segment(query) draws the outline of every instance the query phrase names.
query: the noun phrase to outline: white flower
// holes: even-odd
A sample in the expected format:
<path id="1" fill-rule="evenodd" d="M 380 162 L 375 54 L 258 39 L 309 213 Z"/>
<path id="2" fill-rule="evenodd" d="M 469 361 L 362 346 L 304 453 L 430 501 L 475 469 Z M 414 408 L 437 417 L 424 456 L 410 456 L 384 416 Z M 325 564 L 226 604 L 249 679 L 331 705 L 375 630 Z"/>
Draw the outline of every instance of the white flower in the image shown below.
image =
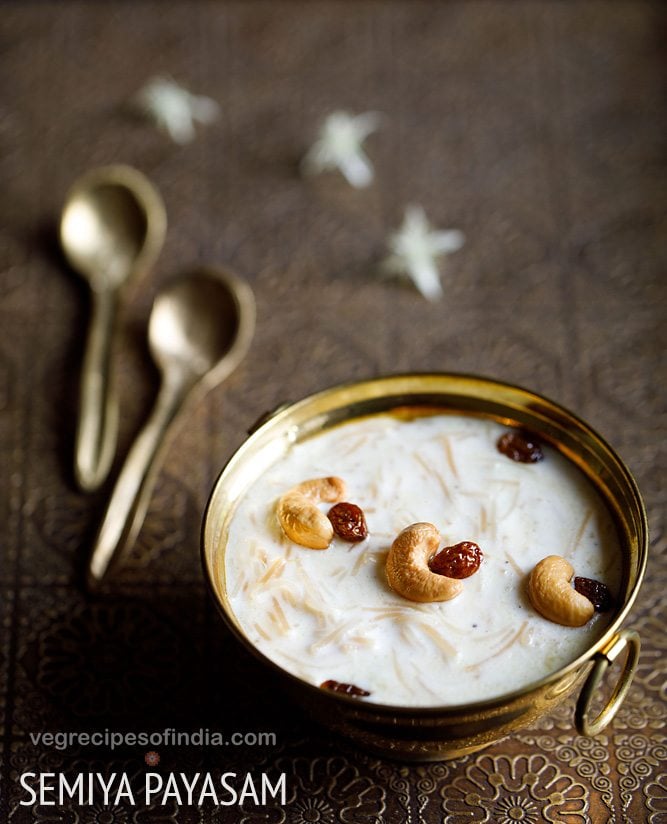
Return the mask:
<path id="1" fill-rule="evenodd" d="M 214 121 L 219 113 L 219 106 L 215 101 L 207 97 L 194 95 L 168 77 L 157 76 L 151 79 L 135 96 L 134 103 L 143 114 L 153 120 L 158 127 L 167 132 L 176 143 L 183 144 L 191 141 L 195 136 L 194 123 L 208 124 Z"/>
<path id="2" fill-rule="evenodd" d="M 366 137 L 377 129 L 380 119 L 379 113 L 369 112 L 354 116 L 344 111 L 336 111 L 327 116 L 320 130 L 319 136 L 302 161 L 302 170 L 307 174 L 314 174 L 325 171 L 338 169 L 353 187 L 362 188 L 370 184 L 373 178 L 373 168 L 361 145 Z"/>
<path id="3" fill-rule="evenodd" d="M 436 262 L 438 256 L 456 251 L 464 245 L 465 237 L 460 230 L 435 230 L 429 224 L 422 208 L 417 206 L 409 206 L 406 210 L 403 226 L 389 237 L 388 245 L 391 253 L 382 264 L 383 272 L 392 275 L 403 275 L 408 277 L 424 297 L 430 300 L 438 300 L 443 294 Z"/>

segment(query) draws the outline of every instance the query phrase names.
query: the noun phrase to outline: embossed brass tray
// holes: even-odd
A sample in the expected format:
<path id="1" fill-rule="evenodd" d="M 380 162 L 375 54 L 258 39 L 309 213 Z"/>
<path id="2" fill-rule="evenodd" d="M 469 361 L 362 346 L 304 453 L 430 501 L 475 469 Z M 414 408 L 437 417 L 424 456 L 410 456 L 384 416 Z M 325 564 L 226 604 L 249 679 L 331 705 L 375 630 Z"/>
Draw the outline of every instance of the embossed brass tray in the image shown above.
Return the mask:
<path id="1" fill-rule="evenodd" d="M 617 712 L 630 684 L 638 660 L 640 643 L 637 633 L 621 627 L 641 586 L 647 558 L 648 530 L 645 509 L 633 477 L 612 448 L 585 422 L 554 402 L 522 388 L 481 377 L 452 374 L 406 374 L 347 384 L 326 390 L 264 416 L 251 430 L 250 436 L 230 460 L 215 483 L 207 508 L 202 530 L 202 558 L 205 575 L 225 623 L 240 642 L 273 671 L 296 700 L 324 724 L 383 755 L 414 761 L 455 758 L 482 748 L 545 715 L 581 684 L 575 715 L 576 729 L 583 734 L 595 734 L 604 728 Z M 621 543 L 623 574 L 619 606 L 604 634 L 581 656 L 553 674 L 520 690 L 488 701 L 469 704 L 414 708 L 375 704 L 317 688 L 281 669 L 256 649 L 245 636 L 230 607 L 225 587 L 224 554 L 230 520 L 237 502 L 249 485 L 294 444 L 327 428 L 349 420 L 406 406 L 429 407 L 437 410 L 488 417 L 502 423 L 528 428 L 571 460 L 586 474 L 614 515 Z M 598 687 L 614 661 L 628 652 L 613 690 L 599 711 L 592 710 Z"/>

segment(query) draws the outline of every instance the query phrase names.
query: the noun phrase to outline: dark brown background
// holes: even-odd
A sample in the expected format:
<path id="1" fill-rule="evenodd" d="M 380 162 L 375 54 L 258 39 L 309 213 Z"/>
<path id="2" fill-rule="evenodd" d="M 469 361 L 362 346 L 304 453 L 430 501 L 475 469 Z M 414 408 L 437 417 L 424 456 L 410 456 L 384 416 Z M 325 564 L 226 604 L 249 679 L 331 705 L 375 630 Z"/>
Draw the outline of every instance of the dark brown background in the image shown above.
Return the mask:
<path id="1" fill-rule="evenodd" d="M 665 17 L 658 2 L 498 2 L 438 3 L 13 3 L 0 6 L 0 524 L 0 723 L 2 731 L 0 820 L 66 822 L 350 822 L 667 821 L 664 610 L 667 586 L 660 470 L 664 463 L 664 413 L 665 187 L 664 106 Z M 649 509 L 654 544 L 645 585 L 630 622 L 642 635 L 645 650 L 629 698 L 611 727 L 593 740 L 574 734 L 571 703 L 535 728 L 457 763 L 410 767 L 367 756 L 315 729 L 264 682 L 261 673 L 224 637 L 204 592 L 197 555 L 200 515 L 213 479 L 254 418 L 277 403 L 343 380 L 405 370 L 468 370 L 527 385 L 570 406 L 608 437 L 637 476 Z M 170 450 L 138 545 L 122 577 L 103 600 L 88 599 L 80 585 L 83 560 L 109 489 L 88 497 L 75 491 L 70 472 L 78 373 L 88 308 L 86 288 L 61 264 L 53 233 L 66 190 L 78 174 L 95 165 L 122 161 L 138 166 L 162 191 L 170 217 L 167 243 L 154 274 L 135 288 L 123 317 L 119 373 L 123 412 L 116 470 L 154 397 L 157 379 L 146 354 L 145 321 L 157 286 L 198 262 L 225 262 L 247 277 L 257 293 L 259 321 L 252 352 L 232 379 L 191 412 Z M 17 775 L 27 770 L 144 772 L 143 751 L 34 747 L 29 731 L 161 728 L 277 731 L 276 748 L 161 749 L 161 769 L 287 772 L 290 797 L 286 809 L 66 809 L 18 807 Z M 421 203 L 436 226 L 464 229 L 467 245 L 446 263 L 443 301 L 430 306 L 411 289 L 378 280 L 374 268 L 407 203 Z M 295 169 L 324 115 L 336 108 L 385 112 L 387 122 L 366 144 L 378 172 L 375 185 L 357 192 L 334 174 L 303 182 Z M 184 148 L 122 109 L 147 78 L 161 71 L 221 103 L 222 117 Z"/>

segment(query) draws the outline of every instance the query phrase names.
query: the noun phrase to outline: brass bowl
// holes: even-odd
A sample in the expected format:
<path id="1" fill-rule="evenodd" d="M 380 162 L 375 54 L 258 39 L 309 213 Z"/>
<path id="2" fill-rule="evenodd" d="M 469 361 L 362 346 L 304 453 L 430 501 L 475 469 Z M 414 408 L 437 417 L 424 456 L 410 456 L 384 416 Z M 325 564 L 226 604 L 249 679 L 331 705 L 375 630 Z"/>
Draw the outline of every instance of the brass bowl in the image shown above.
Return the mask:
<path id="1" fill-rule="evenodd" d="M 377 753 L 406 760 L 421 761 L 455 758 L 478 750 L 533 722 L 550 711 L 583 682 L 575 713 L 577 731 L 592 736 L 604 728 L 618 711 L 636 668 L 640 645 L 637 632 L 621 628 L 641 585 L 647 559 L 648 529 L 644 506 L 634 479 L 611 447 L 587 424 L 556 403 L 524 389 L 485 378 L 453 374 L 410 374 L 386 377 L 334 387 L 264 416 L 250 431 L 250 437 L 232 457 L 215 483 L 204 518 L 202 538 L 202 558 L 206 578 L 225 622 L 239 641 L 275 673 L 293 696 L 321 722 Z M 249 486 L 293 444 L 335 425 L 363 416 L 392 410 L 401 407 L 423 407 L 490 418 L 506 425 L 517 425 L 530 429 L 572 461 L 584 472 L 610 509 L 616 522 L 624 559 L 619 608 L 603 635 L 577 659 L 545 678 L 520 690 L 487 701 L 453 706 L 422 707 L 386 706 L 320 689 L 288 673 L 259 652 L 247 638 L 230 608 L 225 586 L 224 553 L 231 518 L 238 500 Z M 612 663 L 626 650 L 627 655 L 616 685 L 600 712 L 591 719 L 591 707 L 599 685 Z"/>

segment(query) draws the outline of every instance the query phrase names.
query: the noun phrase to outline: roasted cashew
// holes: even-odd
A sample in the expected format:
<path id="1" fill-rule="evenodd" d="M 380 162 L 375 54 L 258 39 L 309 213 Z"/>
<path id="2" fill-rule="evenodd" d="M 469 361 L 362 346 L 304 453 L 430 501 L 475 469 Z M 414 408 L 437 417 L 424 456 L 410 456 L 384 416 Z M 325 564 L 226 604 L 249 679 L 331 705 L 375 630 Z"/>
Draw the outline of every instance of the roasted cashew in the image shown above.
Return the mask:
<path id="1" fill-rule="evenodd" d="M 561 625 L 573 627 L 582 626 L 590 620 L 594 613 L 594 606 L 590 600 L 576 591 L 570 584 L 574 571 L 570 563 L 564 558 L 554 555 L 546 557 L 537 564 L 530 574 L 528 582 L 528 593 L 533 607 L 545 618 Z"/>
<path id="2" fill-rule="evenodd" d="M 432 602 L 449 600 L 459 594 L 463 588 L 462 581 L 434 573 L 429 569 L 428 562 L 437 550 L 440 540 L 440 533 L 434 525 L 429 523 L 415 523 L 402 530 L 394 541 L 387 557 L 386 572 L 390 586 L 403 597 L 416 602 Z"/>
<path id="3" fill-rule="evenodd" d="M 342 479 L 334 476 L 305 481 L 292 488 L 279 499 L 277 507 L 277 515 L 282 528 L 287 536 L 297 544 L 314 549 L 327 549 L 333 537 L 333 526 L 325 514 L 319 510 L 316 504 L 320 502 L 337 502 L 345 495 L 345 485 Z"/>

